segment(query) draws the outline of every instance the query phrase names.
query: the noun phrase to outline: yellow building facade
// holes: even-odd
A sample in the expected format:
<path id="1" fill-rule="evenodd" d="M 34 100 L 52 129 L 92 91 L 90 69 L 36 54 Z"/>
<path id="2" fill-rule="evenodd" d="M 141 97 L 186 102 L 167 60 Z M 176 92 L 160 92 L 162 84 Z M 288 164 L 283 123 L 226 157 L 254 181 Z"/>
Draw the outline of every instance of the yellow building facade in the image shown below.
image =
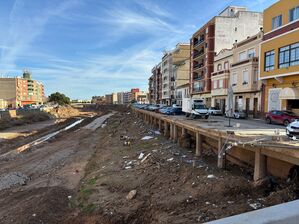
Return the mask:
<path id="1" fill-rule="evenodd" d="M 264 34 L 263 41 L 260 48 L 260 77 L 265 87 L 265 99 L 264 97 L 265 112 L 273 110 L 289 110 L 299 114 L 299 0 L 281 0 L 268 8 L 264 12 Z"/>

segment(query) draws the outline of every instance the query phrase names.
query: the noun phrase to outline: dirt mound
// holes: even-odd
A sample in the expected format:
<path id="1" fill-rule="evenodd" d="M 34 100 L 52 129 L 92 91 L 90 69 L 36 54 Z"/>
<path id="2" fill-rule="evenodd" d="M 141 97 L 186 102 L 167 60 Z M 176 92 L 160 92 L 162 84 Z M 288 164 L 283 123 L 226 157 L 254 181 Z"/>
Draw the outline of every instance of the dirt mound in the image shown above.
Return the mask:
<path id="1" fill-rule="evenodd" d="M 20 223 L 24 224 L 45 223 L 60 223 L 64 218 L 65 214 L 69 212 L 70 208 L 68 206 L 69 201 L 67 196 L 73 193 L 63 188 L 57 187 L 50 188 L 39 188 L 31 190 L 26 190 L 13 193 L 10 197 L 6 197 L 7 192 L 0 192 L 0 210 L 6 210 L 6 214 L 1 214 L 0 223 L 13 223 L 17 224 Z M 9 211 L 3 208 L 10 207 Z M 15 217 L 14 219 L 11 217 Z"/>
<path id="2" fill-rule="evenodd" d="M 157 134 L 142 122 L 126 113 L 116 115 L 108 120 L 107 126 L 103 128 L 100 134 L 102 140 L 98 146 L 96 152 L 86 168 L 86 175 L 82 182 L 79 192 L 73 203 L 81 212 L 78 216 L 78 220 L 88 223 L 107 223 L 120 224 L 153 223 L 201 223 L 273 205 L 296 199 L 293 188 L 280 181 L 280 190 L 274 190 L 270 194 L 265 194 L 265 188 L 255 188 L 245 174 L 239 167 L 228 164 L 226 170 L 217 169 L 217 161 L 214 155 L 205 154 L 202 160 L 195 159 L 193 149 L 182 149 L 172 142 L 165 139 L 161 134 Z M 127 195 L 131 190 L 136 190 L 136 197 L 127 200 Z M 126 140 L 127 136 L 132 140 L 130 145 L 124 144 Z M 98 222 L 97 217 L 102 221 L 106 218 L 110 222 Z M 147 140 L 141 140 L 146 136 L 153 136 Z"/>
<path id="3" fill-rule="evenodd" d="M 73 117 L 80 116 L 80 112 L 79 110 L 74 108 L 70 106 L 59 106 L 49 111 L 49 113 L 57 118 L 63 119 Z"/>

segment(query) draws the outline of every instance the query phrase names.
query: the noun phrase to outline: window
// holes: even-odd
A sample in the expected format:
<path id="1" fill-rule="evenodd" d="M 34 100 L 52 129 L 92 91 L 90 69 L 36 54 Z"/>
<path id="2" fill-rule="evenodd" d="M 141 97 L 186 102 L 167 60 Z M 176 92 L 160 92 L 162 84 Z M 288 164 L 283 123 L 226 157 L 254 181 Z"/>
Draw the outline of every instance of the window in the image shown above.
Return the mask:
<path id="1" fill-rule="evenodd" d="M 223 88 L 223 80 L 219 80 L 219 88 Z"/>
<path id="2" fill-rule="evenodd" d="M 235 72 L 232 77 L 232 86 L 238 85 L 237 84 L 237 75 Z"/>
<path id="3" fill-rule="evenodd" d="M 214 80 L 213 83 L 213 89 L 217 89 L 217 80 Z"/>
<path id="4" fill-rule="evenodd" d="M 248 52 L 248 58 L 252 58 L 255 57 L 255 49 L 249 49 Z"/>
<path id="5" fill-rule="evenodd" d="M 289 22 L 291 22 L 295 20 L 299 19 L 299 6 L 296 7 L 292 9 L 290 9 L 289 14 Z"/>
<path id="6" fill-rule="evenodd" d="M 299 43 L 296 43 L 285 47 L 283 47 L 279 49 L 279 68 L 286 68 L 290 66 L 292 66 L 299 65 Z"/>
<path id="7" fill-rule="evenodd" d="M 239 53 L 239 61 L 245 60 L 247 58 L 245 50 L 244 52 Z"/>
<path id="8" fill-rule="evenodd" d="M 225 70 L 229 69 L 229 62 L 225 62 L 224 64 L 224 68 Z"/>
<path id="9" fill-rule="evenodd" d="M 222 70 L 222 65 L 220 64 L 217 65 L 217 70 L 220 71 Z"/>
<path id="10" fill-rule="evenodd" d="M 285 47 L 281 48 L 279 50 L 279 68 L 284 68 L 289 67 L 290 63 L 290 46 Z"/>
<path id="11" fill-rule="evenodd" d="M 272 51 L 266 52 L 265 55 L 265 69 L 263 70 L 268 71 L 274 70 L 275 58 L 275 52 L 273 49 Z"/>
<path id="12" fill-rule="evenodd" d="M 258 80 L 258 69 L 256 68 L 254 69 L 253 78 L 253 83 L 256 83 Z"/>
<path id="13" fill-rule="evenodd" d="M 248 70 L 244 70 L 246 71 L 243 71 L 243 83 L 241 84 L 246 85 L 247 85 L 249 81 L 249 77 Z"/>
<path id="14" fill-rule="evenodd" d="M 275 29 L 281 26 L 282 26 L 282 15 L 281 15 L 274 17 L 272 20 L 272 29 Z"/>

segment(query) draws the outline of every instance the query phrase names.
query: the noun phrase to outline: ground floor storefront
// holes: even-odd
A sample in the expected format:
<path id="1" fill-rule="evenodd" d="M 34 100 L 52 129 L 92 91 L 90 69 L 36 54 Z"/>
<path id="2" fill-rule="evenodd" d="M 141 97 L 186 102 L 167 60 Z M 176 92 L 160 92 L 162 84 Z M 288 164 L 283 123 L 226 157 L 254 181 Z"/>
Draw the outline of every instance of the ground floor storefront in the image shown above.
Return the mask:
<path id="1" fill-rule="evenodd" d="M 249 92 L 245 93 L 234 93 L 233 106 L 234 110 L 237 111 L 244 111 L 247 115 L 248 117 L 257 118 L 262 117 L 262 96 L 261 92 Z"/>
<path id="2" fill-rule="evenodd" d="M 274 79 L 266 79 L 265 100 L 265 112 L 267 112 L 273 110 L 288 110 L 293 112 L 299 115 L 299 74 L 297 75 L 282 77 Z"/>
<path id="3" fill-rule="evenodd" d="M 222 96 L 212 96 L 211 105 L 211 107 L 215 107 L 216 109 L 220 109 L 224 115 L 226 110 L 227 94 L 226 96 L 224 95 Z"/>

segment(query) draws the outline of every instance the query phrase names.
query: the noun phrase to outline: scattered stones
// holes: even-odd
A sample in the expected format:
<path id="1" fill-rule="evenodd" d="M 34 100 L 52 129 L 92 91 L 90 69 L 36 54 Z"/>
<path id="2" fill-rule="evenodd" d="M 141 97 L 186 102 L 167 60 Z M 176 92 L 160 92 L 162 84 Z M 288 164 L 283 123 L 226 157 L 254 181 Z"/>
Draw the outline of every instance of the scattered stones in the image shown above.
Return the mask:
<path id="1" fill-rule="evenodd" d="M 131 200 L 132 199 L 136 196 L 137 192 L 137 190 L 131 190 L 126 197 L 127 200 Z"/>

